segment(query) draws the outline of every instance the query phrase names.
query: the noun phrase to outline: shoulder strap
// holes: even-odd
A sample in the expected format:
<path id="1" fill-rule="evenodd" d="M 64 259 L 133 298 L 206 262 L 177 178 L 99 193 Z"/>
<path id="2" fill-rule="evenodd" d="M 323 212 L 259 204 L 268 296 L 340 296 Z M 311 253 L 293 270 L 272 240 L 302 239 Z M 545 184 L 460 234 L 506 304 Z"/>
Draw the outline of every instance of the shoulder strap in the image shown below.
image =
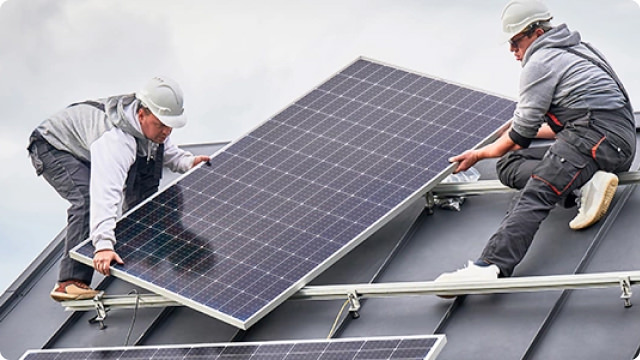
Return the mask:
<path id="1" fill-rule="evenodd" d="M 104 112 L 105 112 L 105 105 L 102 103 L 94 101 L 88 100 L 90 101 L 86 101 L 74 103 L 69 105 L 68 108 L 73 107 L 79 105 L 88 105 L 98 109 Z"/>
<path id="2" fill-rule="evenodd" d="M 565 50 L 573 54 L 583 58 L 589 61 L 600 68 L 606 73 L 614 80 L 624 96 L 626 101 L 629 102 L 629 97 L 627 92 L 625 88 L 617 75 L 605 59 L 589 44 L 585 42 L 580 42 L 596 56 L 602 61 L 597 61 L 583 53 L 577 50 L 572 47 L 564 47 Z"/>

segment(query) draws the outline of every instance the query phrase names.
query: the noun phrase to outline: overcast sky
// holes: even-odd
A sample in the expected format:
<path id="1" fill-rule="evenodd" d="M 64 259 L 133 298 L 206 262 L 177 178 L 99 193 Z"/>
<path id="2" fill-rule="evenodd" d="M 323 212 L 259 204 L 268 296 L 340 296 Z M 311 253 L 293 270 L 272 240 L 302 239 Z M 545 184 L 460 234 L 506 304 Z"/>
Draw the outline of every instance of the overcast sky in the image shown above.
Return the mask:
<path id="1" fill-rule="evenodd" d="M 171 137 L 179 144 L 231 141 L 241 136 L 361 56 L 515 99 L 520 67 L 501 40 L 500 13 L 506 1 L 498 0 L 315 0 L 256 0 L 252 1 L 192 0 L 0 0 L 0 162 L 3 168 L 0 172 L 0 292 L 9 286 L 65 225 L 67 205 L 42 178 L 36 177 L 25 150 L 30 132 L 47 116 L 71 103 L 98 97 L 134 92 L 154 75 L 163 74 L 174 78 L 182 85 L 189 122 L 186 128 L 176 130 Z M 640 35 L 640 6 L 632 0 L 547 0 L 556 24 L 565 22 L 605 54 L 621 77 L 636 105 L 640 110 L 640 47 L 636 45 Z"/>

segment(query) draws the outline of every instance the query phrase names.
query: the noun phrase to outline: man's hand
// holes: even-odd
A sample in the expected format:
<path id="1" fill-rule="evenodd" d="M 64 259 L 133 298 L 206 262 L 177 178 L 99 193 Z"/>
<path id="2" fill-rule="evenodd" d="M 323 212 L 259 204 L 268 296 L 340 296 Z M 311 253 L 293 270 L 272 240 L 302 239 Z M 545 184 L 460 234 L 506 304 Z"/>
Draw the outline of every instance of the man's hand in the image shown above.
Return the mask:
<path id="1" fill-rule="evenodd" d="M 195 156 L 192 167 L 194 167 L 201 163 L 201 162 L 205 162 L 210 160 L 210 157 L 205 155 L 198 155 L 200 156 Z"/>
<path id="2" fill-rule="evenodd" d="M 448 160 L 453 163 L 457 162 L 458 164 L 457 168 L 453 172 L 454 174 L 463 171 L 467 170 L 480 160 L 479 155 L 477 150 L 467 150 L 461 154 L 453 157 Z"/>
<path id="3" fill-rule="evenodd" d="M 496 141 L 481 148 L 476 150 L 468 150 L 459 155 L 453 157 L 448 160 L 453 163 L 457 161 L 458 165 L 453 174 L 463 171 L 467 170 L 480 160 L 491 158 L 498 158 L 510 151 L 521 149 L 521 147 L 514 142 L 510 137 L 508 132 L 504 132 Z"/>
<path id="4" fill-rule="evenodd" d="M 93 261 L 93 267 L 100 273 L 106 276 L 110 276 L 110 268 L 111 262 L 115 260 L 119 264 L 124 264 L 123 260 L 120 257 L 117 253 L 111 250 L 107 249 L 108 250 L 102 250 L 94 254 Z"/>

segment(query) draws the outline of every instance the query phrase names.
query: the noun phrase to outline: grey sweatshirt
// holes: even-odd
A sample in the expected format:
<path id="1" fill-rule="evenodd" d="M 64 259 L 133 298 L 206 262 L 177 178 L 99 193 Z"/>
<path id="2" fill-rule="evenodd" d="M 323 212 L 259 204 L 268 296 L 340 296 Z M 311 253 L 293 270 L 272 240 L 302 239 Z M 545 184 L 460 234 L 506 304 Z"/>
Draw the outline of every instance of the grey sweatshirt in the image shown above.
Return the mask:
<path id="1" fill-rule="evenodd" d="M 82 160 L 91 163 L 90 196 L 90 236 L 96 251 L 113 248 L 115 241 L 115 227 L 119 205 L 123 198 L 123 191 L 128 172 L 138 156 L 144 156 L 156 149 L 157 145 L 148 140 L 143 134 L 136 113 L 140 103 L 133 94 L 98 99 L 95 103 L 104 105 L 104 111 L 92 105 L 82 104 L 69 107 L 55 114 L 40 124 L 37 129 L 47 142 L 57 149 L 68 152 Z M 191 153 L 184 151 L 173 145 L 168 137 L 165 141 L 163 165 L 175 172 L 185 172 L 192 167 L 195 158 Z"/>
<path id="2" fill-rule="evenodd" d="M 513 131 L 526 138 L 534 138 L 539 128 L 544 122 L 544 115 L 548 112 L 551 105 L 567 108 L 578 109 L 600 109 L 609 110 L 621 108 L 625 103 L 624 95 L 615 82 L 607 73 L 588 60 L 562 49 L 562 47 L 571 47 L 601 63 L 603 62 L 584 45 L 580 44 L 581 38 L 579 33 L 570 31 L 565 24 L 561 24 L 536 39 L 525 52 L 522 62 L 522 71 L 520 79 L 520 87 L 519 100 L 512 119 L 513 123 Z"/>

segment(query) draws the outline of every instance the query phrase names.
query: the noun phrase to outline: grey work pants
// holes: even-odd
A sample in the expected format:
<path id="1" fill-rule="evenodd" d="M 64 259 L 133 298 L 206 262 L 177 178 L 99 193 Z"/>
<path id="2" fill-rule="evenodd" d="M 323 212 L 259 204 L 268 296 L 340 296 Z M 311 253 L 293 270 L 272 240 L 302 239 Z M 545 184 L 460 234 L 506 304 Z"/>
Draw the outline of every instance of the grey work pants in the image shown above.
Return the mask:
<path id="1" fill-rule="evenodd" d="M 495 234 L 490 238 L 481 255 L 481 259 L 497 265 L 500 269 L 502 276 L 511 276 L 515 267 L 526 254 L 541 223 L 557 203 L 590 180 L 596 171 L 603 169 L 616 172 L 629 170 L 636 148 L 624 148 L 622 152 L 614 154 L 605 154 L 596 161 L 588 149 L 565 140 L 560 135 L 558 140 L 548 147 L 523 149 L 508 153 L 497 162 L 498 177 L 505 185 L 522 190 L 517 195 Z M 594 136 L 594 130 L 587 128 L 576 128 L 568 130 L 572 136 L 585 139 Z M 608 151 L 615 148 L 603 142 L 602 151 Z"/>
<path id="2" fill-rule="evenodd" d="M 79 159 L 67 152 L 57 150 L 35 132 L 30 139 L 28 150 L 30 158 L 38 176 L 42 175 L 47 182 L 55 189 L 60 196 L 71 203 L 66 215 L 68 215 L 64 251 L 60 266 L 58 281 L 64 281 L 72 279 L 79 280 L 87 284 L 91 283 L 93 272 L 93 268 L 78 262 L 69 257 L 69 251 L 89 236 L 89 221 L 90 199 L 89 191 L 90 175 L 90 164 Z"/>

